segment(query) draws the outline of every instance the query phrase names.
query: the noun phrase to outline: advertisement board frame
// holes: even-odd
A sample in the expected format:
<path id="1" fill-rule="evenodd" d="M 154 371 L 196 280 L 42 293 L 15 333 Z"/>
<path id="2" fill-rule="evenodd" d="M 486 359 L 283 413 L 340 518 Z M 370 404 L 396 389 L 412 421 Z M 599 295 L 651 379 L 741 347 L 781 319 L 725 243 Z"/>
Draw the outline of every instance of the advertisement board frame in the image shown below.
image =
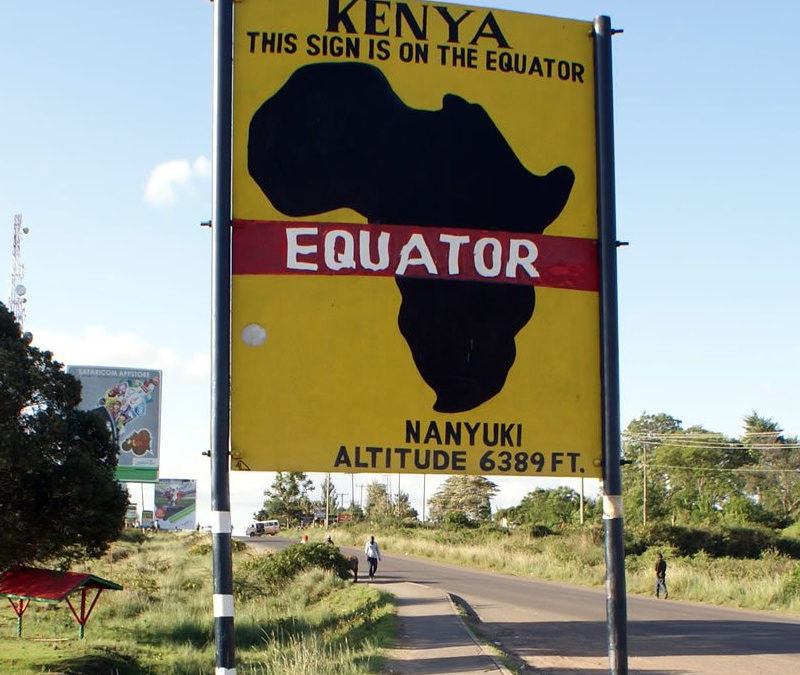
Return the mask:
<path id="1" fill-rule="evenodd" d="M 115 474 L 116 479 L 123 482 L 153 483 L 157 481 L 160 461 L 161 417 L 161 392 L 163 385 L 163 371 L 155 369 L 111 366 L 68 365 L 66 371 L 81 382 L 82 394 L 81 409 L 97 414 L 105 423 L 119 449 L 118 462 Z"/>

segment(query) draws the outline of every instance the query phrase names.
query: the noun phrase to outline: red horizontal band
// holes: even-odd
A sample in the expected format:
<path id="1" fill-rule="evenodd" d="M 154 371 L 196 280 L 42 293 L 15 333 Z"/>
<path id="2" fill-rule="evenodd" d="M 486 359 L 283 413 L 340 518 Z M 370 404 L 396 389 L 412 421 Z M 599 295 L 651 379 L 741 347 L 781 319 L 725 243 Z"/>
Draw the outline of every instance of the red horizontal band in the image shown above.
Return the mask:
<path id="1" fill-rule="evenodd" d="M 597 292 L 598 286 L 597 241 L 590 239 L 501 231 L 397 225 L 286 221 L 237 220 L 233 222 L 233 248 L 232 269 L 234 275 L 327 275 L 394 276 L 520 284 Z"/>

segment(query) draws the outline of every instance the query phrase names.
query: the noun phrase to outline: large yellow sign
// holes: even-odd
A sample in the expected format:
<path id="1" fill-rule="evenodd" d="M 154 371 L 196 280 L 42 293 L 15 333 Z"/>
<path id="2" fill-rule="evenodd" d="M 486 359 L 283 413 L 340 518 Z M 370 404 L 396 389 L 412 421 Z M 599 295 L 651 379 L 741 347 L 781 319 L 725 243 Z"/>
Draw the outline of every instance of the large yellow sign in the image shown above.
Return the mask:
<path id="1" fill-rule="evenodd" d="M 367 0 L 243 0 L 235 5 L 232 336 L 232 462 L 236 469 L 565 476 L 600 476 L 601 424 L 593 64 L 591 23 L 445 4 Z"/>

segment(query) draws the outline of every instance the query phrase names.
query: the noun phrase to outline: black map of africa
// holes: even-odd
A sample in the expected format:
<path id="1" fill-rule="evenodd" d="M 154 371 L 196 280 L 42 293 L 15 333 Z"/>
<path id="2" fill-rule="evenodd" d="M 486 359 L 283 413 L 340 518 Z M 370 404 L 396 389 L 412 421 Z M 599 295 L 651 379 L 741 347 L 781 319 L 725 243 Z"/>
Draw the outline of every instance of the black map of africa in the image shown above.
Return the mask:
<path id="1" fill-rule="evenodd" d="M 280 90 L 263 103 L 251 120 L 248 143 L 248 169 L 256 183 L 277 209 L 289 216 L 308 216 L 347 206 L 374 223 L 541 233 L 563 210 L 575 179 L 571 169 L 562 165 L 539 177 L 525 168 L 483 108 L 447 93 L 439 111 L 418 110 L 403 104 L 380 69 L 361 63 L 323 63 L 304 66 L 294 72 Z M 469 281 L 395 277 L 402 298 L 398 323 L 420 375 L 436 394 L 434 410 L 453 413 L 472 409 L 499 393 L 516 356 L 515 335 L 531 319 L 536 299 L 533 286 Z"/>

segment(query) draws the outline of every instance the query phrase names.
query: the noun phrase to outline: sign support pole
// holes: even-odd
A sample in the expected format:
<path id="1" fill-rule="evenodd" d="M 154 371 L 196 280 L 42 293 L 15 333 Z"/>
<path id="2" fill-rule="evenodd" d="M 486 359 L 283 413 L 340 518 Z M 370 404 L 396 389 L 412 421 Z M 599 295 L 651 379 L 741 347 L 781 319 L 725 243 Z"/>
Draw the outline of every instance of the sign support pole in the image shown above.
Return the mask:
<path id="1" fill-rule="evenodd" d="M 626 599 L 622 501 L 619 392 L 619 364 L 616 241 L 613 105 L 611 41 L 613 32 L 609 16 L 597 16 L 594 21 L 594 49 L 596 113 L 599 252 L 600 273 L 603 427 L 603 495 L 604 549 L 606 565 L 606 598 L 610 675 L 628 675 Z"/>
<path id="2" fill-rule="evenodd" d="M 211 496 L 213 557 L 213 598 L 216 666 L 214 675 L 235 675 L 233 582 L 229 474 L 230 414 L 231 231 L 232 108 L 233 0 L 214 0 L 214 69 L 212 167 L 212 229 L 213 235 L 212 332 L 211 435 Z"/>

